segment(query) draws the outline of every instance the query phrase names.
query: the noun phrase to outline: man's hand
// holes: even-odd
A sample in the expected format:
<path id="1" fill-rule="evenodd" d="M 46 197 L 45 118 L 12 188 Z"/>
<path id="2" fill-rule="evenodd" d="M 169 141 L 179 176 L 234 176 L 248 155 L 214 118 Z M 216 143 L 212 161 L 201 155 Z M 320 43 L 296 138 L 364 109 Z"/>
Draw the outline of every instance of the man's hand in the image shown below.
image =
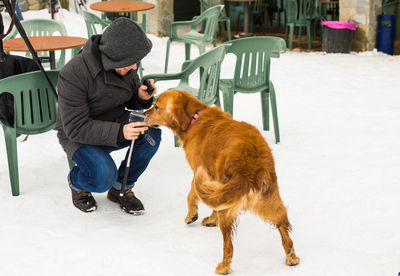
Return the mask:
<path id="1" fill-rule="evenodd" d="M 145 122 L 131 122 L 133 123 L 129 123 L 123 126 L 123 134 L 125 139 L 128 140 L 136 140 L 142 131 L 144 131 L 148 130 L 148 128 Z"/>
<path id="2" fill-rule="evenodd" d="M 140 86 L 138 90 L 138 96 L 143 100 L 147 100 L 154 96 L 157 92 L 157 88 L 154 84 L 154 79 L 148 79 L 148 80 L 154 88 L 154 90 L 152 94 L 148 94 L 146 91 L 147 91 L 147 86 L 143 85 Z"/>

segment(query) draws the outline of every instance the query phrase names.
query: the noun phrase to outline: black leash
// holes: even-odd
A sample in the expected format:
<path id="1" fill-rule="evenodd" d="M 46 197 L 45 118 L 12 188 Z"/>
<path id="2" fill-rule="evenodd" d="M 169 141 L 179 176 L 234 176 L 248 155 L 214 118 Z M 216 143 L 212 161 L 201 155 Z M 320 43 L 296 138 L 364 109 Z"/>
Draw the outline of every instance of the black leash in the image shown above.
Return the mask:
<path id="1" fill-rule="evenodd" d="M 39 58 L 38 57 L 36 52 L 32 46 L 28 38 L 24 29 L 14 11 L 15 4 L 15 0 L 13 5 L 12 6 L 9 0 L 0 0 L 1 1 L 3 2 L 5 7 L 11 18 L 12 19 L 11 24 L 15 24 L 21 36 L 24 40 L 33 58 L 33 59 L 38 66 L 40 70 L 43 74 L 54 95 L 56 100 L 58 101 L 58 96 L 54 87 L 44 69 Z M 2 42 L 1 44 L 1 51 L 2 49 Z"/>

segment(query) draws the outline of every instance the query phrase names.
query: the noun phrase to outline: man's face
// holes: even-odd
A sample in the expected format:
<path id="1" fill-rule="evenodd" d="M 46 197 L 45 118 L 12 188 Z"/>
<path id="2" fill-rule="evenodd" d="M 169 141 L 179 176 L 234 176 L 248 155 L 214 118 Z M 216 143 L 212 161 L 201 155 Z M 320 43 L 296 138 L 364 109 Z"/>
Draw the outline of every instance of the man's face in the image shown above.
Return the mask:
<path id="1" fill-rule="evenodd" d="M 116 68 L 115 70 L 117 74 L 121 76 L 125 76 L 129 71 L 133 69 L 133 70 L 137 70 L 137 64 L 133 64 L 133 65 L 121 68 Z"/>

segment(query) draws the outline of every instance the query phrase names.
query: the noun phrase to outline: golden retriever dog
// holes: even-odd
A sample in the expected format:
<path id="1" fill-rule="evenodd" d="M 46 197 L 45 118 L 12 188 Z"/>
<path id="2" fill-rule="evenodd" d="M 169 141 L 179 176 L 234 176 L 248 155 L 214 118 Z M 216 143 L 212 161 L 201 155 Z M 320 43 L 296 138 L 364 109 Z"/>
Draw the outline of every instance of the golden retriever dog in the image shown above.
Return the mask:
<path id="1" fill-rule="evenodd" d="M 236 222 L 239 212 L 243 210 L 251 211 L 262 219 L 276 226 L 280 233 L 283 246 L 286 256 L 286 265 L 295 265 L 299 263 L 299 259 L 295 253 L 292 241 L 288 233 L 291 229 L 286 210 L 280 197 L 274 165 L 274 160 L 268 145 L 258 129 L 248 123 L 235 121 L 228 113 L 224 112 L 218 107 L 210 107 L 187 92 L 175 90 L 171 90 L 163 93 L 157 98 L 152 109 L 148 110 L 148 125 L 153 126 L 165 126 L 171 129 L 178 137 L 182 145 L 189 163 L 194 173 L 190 191 L 187 198 L 188 212 L 185 222 L 189 224 L 198 219 L 198 204 L 200 200 L 214 210 L 209 217 L 204 218 L 202 224 L 206 226 L 219 226 L 223 236 L 223 259 L 216 268 L 216 274 L 227 274 L 231 272 L 230 266 L 233 254 L 232 236 L 235 232 Z"/>

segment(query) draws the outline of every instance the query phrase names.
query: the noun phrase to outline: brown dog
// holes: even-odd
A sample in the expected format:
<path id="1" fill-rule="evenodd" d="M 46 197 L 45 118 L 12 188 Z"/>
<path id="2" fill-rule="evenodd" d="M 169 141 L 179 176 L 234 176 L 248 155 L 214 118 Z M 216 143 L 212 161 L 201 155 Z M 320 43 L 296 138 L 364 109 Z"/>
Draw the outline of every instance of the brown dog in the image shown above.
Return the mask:
<path id="1" fill-rule="evenodd" d="M 149 116 L 149 125 L 165 126 L 171 129 L 179 138 L 185 151 L 187 159 L 194 173 L 190 192 L 187 199 L 188 203 L 188 214 L 185 220 L 188 224 L 197 220 L 199 199 L 213 210 L 211 216 L 204 219 L 202 223 L 207 226 L 219 226 L 223 236 L 223 259 L 216 269 L 216 273 L 227 274 L 231 272 L 230 266 L 233 254 L 232 237 L 237 217 L 241 210 L 248 210 L 276 226 L 281 234 L 282 242 L 286 255 L 286 265 L 295 265 L 299 263 L 299 259 L 295 253 L 292 241 L 288 234 L 291 228 L 287 215 L 286 209 L 280 197 L 274 165 L 274 161 L 269 147 L 265 140 L 256 128 L 246 123 L 233 120 L 231 116 L 217 107 L 210 107 L 205 104 L 190 94 L 183 91 L 173 90 L 162 93 L 154 103 L 154 107 L 146 112 Z"/>

